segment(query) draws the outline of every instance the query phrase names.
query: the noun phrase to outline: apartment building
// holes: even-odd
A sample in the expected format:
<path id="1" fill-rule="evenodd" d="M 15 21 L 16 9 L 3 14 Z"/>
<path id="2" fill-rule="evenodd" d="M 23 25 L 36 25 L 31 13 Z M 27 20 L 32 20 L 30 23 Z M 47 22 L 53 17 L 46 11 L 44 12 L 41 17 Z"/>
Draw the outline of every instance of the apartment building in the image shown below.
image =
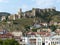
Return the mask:
<path id="1" fill-rule="evenodd" d="M 33 36 L 29 37 L 29 44 L 32 45 L 42 45 L 42 38 L 40 36 L 36 36 L 32 35 Z"/>
<path id="2" fill-rule="evenodd" d="M 28 37 L 21 37 L 19 41 L 19 44 L 22 45 L 29 45 L 28 41 Z"/>
<path id="3" fill-rule="evenodd" d="M 45 38 L 45 45 L 60 45 L 60 36 L 59 35 L 55 35 L 55 36 Z"/>
<path id="4" fill-rule="evenodd" d="M 23 45 L 42 45 L 42 38 L 39 36 L 30 35 L 32 36 L 30 37 L 22 37 L 20 41 L 20 44 Z"/>

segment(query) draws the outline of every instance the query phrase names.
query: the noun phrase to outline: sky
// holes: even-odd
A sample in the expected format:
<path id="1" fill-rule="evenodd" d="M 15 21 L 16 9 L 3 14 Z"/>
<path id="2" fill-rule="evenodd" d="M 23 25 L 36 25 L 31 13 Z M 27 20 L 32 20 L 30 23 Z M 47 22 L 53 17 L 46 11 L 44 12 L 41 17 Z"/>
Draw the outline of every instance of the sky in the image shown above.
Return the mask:
<path id="1" fill-rule="evenodd" d="M 56 10 L 60 11 L 60 0 L 0 0 L 0 12 L 7 12 L 13 14 L 17 13 L 20 8 L 24 11 L 31 10 L 33 8 L 42 8 L 40 9 L 47 8 L 51 8 L 56 7 Z"/>

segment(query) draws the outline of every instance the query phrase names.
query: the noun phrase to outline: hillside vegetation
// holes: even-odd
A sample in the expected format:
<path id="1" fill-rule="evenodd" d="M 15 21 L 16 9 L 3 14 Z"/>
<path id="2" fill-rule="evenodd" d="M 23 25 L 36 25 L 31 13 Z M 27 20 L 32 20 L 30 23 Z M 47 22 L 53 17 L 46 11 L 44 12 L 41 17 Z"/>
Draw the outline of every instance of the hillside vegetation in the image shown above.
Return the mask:
<path id="1" fill-rule="evenodd" d="M 6 30 L 10 31 L 19 30 L 24 31 L 26 26 L 32 26 L 34 24 L 34 20 L 36 20 L 40 23 L 41 22 L 45 22 L 49 23 L 50 21 L 59 22 L 60 22 L 60 12 L 55 10 L 47 12 L 45 12 L 37 13 L 39 12 L 37 12 L 35 17 L 33 18 L 23 18 L 15 20 L 7 21 L 8 20 L 0 22 L 0 28 L 6 29 Z M 8 23 L 9 22 L 11 23 Z"/>
<path id="2" fill-rule="evenodd" d="M 35 21 L 31 18 L 26 19 L 28 18 L 21 18 L 23 19 L 19 19 L 12 21 L 14 20 L 8 21 L 6 21 L 0 22 L 1 27 L 5 29 L 10 31 L 17 30 L 22 30 L 20 31 L 24 30 L 25 26 L 32 25 L 33 25 L 33 21 Z M 11 23 L 8 23 L 9 22 Z"/>

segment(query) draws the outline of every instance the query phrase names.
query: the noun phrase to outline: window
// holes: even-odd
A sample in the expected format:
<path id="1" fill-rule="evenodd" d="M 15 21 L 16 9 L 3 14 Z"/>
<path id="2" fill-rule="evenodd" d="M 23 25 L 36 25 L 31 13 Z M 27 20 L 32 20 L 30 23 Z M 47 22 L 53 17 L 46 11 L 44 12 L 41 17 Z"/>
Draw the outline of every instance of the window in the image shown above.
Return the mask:
<path id="1" fill-rule="evenodd" d="M 48 44 L 50 45 L 50 43 Z"/>
<path id="2" fill-rule="evenodd" d="M 36 45 L 36 39 L 30 39 L 30 45 Z"/>
<path id="3" fill-rule="evenodd" d="M 22 42 L 22 39 L 19 40 Z"/>

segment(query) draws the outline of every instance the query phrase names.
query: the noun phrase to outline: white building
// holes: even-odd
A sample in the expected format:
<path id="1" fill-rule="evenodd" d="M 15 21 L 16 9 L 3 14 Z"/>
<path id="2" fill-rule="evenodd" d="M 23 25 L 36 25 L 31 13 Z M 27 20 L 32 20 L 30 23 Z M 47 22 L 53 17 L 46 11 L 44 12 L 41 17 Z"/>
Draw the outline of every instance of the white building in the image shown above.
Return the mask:
<path id="1" fill-rule="evenodd" d="M 19 43 L 21 45 L 29 45 L 28 41 L 28 37 L 21 37 Z"/>
<path id="2" fill-rule="evenodd" d="M 56 36 L 49 37 L 45 39 L 45 45 L 60 45 L 60 36 L 58 35 L 54 35 Z"/>
<path id="3" fill-rule="evenodd" d="M 29 45 L 42 45 L 42 38 L 39 36 L 33 36 L 29 37 Z"/>
<path id="4" fill-rule="evenodd" d="M 60 45 L 60 36 L 58 35 L 54 35 L 56 36 L 51 37 L 51 45 Z"/>
<path id="5" fill-rule="evenodd" d="M 20 40 L 20 44 L 23 45 L 42 45 L 42 38 L 39 36 L 35 37 L 37 36 L 33 36 L 29 37 L 24 37 L 20 38 L 23 40 Z"/>
<path id="6" fill-rule="evenodd" d="M 50 37 L 45 37 L 45 45 L 51 45 Z"/>

